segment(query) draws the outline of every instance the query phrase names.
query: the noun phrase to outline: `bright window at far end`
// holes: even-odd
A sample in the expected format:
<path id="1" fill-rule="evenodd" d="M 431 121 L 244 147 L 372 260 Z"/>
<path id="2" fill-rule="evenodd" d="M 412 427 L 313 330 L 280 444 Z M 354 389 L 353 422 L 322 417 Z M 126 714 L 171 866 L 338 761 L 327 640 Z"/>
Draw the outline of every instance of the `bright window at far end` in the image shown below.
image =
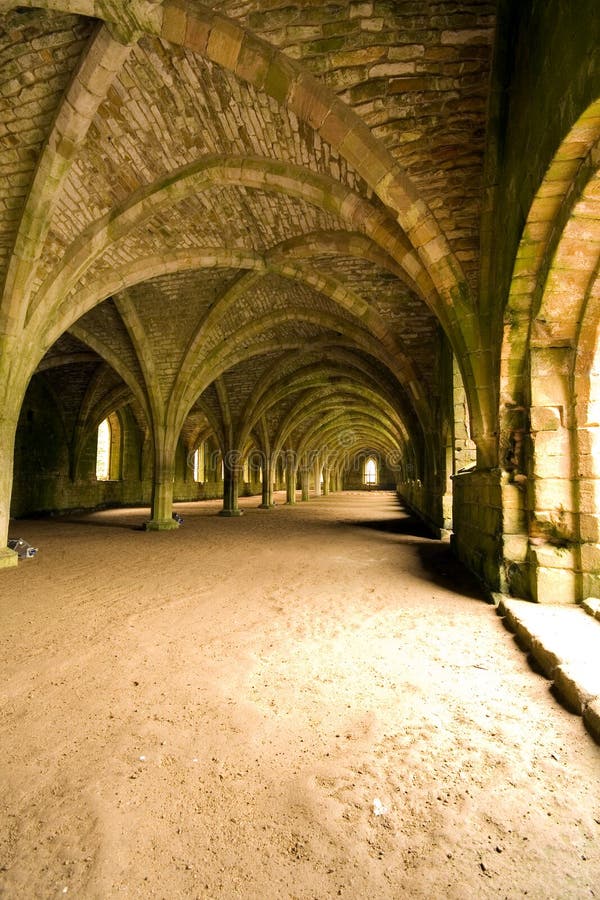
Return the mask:
<path id="1" fill-rule="evenodd" d="M 377 483 L 377 464 L 374 458 L 372 457 L 366 460 L 364 470 L 364 483 L 368 485 L 373 485 Z"/>

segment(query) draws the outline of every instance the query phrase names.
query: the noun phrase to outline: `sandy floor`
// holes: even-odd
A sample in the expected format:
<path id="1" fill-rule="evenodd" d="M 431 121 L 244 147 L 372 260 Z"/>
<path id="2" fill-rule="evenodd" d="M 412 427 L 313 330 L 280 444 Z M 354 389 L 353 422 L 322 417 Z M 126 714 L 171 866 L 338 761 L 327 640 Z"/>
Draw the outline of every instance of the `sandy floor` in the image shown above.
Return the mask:
<path id="1" fill-rule="evenodd" d="M 2 753 L 0 895 L 4 898 L 196 898 L 517 898 L 600 898 L 600 749 L 549 693 L 547 681 L 532 672 L 503 624 L 450 557 L 448 546 L 424 539 L 389 494 L 344 495 L 262 512 L 251 498 L 241 519 L 219 519 L 215 504 L 180 505 L 185 525 L 176 533 L 147 534 L 134 529 L 144 520 L 144 511 L 115 511 L 67 520 L 16 522 L 13 531 L 41 548 L 38 557 L 0 575 L 3 688 L 1 710 Z"/>

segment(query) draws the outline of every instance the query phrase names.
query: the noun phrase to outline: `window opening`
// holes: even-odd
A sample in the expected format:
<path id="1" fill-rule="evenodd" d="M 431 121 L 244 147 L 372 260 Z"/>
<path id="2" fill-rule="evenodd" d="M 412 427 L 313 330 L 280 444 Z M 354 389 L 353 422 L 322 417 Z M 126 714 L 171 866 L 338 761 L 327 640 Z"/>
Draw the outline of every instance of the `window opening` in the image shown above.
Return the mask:
<path id="1" fill-rule="evenodd" d="M 108 419 L 104 419 L 98 427 L 97 438 L 96 473 L 97 480 L 102 481 L 107 481 L 110 477 L 111 449 L 112 439 L 111 427 Z"/>
<path id="2" fill-rule="evenodd" d="M 205 479 L 205 459 L 204 444 L 202 443 L 195 451 L 193 457 L 193 473 L 194 481 L 204 483 Z"/>
<path id="3" fill-rule="evenodd" d="M 377 466 L 376 462 L 374 458 L 370 457 L 370 458 L 366 460 L 364 470 L 364 481 L 365 485 L 375 485 L 377 482 Z"/>

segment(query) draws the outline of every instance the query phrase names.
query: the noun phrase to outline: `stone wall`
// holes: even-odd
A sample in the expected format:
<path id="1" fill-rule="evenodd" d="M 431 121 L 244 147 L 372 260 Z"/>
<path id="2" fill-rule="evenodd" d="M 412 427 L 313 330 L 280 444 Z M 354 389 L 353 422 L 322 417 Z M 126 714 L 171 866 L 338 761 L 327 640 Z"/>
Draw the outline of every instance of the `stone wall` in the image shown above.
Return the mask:
<path id="1" fill-rule="evenodd" d="M 499 470 L 476 470 L 459 473 L 453 477 L 453 509 L 454 531 L 451 539 L 454 550 L 461 561 L 492 590 L 499 590 L 502 582 L 502 501 Z"/>
<path id="2" fill-rule="evenodd" d="M 128 407 L 121 409 L 122 438 L 120 478 L 101 482 L 96 477 L 96 433 L 91 434 L 83 445 L 73 477 L 73 466 L 69 444 L 70 436 L 64 409 L 53 395 L 44 379 L 36 376 L 30 384 L 21 413 L 16 439 L 14 481 L 10 516 L 17 518 L 35 514 L 117 506 L 146 506 L 150 504 L 152 492 L 152 469 L 149 448 L 143 441 L 141 433 Z M 222 498 L 223 482 L 212 474 L 205 483 L 195 483 L 185 449 L 180 442 L 177 450 L 174 489 L 174 501 L 188 501 Z M 260 493 L 260 486 L 250 493 Z"/>
<path id="3" fill-rule="evenodd" d="M 151 493 L 149 461 L 143 458 L 141 436 L 130 416 L 125 412 L 122 417 L 123 427 L 121 479 L 113 481 L 98 481 L 95 474 L 96 458 L 96 436 L 92 435 L 83 445 L 74 478 L 70 445 L 72 438 L 64 410 L 59 407 L 43 378 L 34 378 L 28 390 L 22 409 L 16 436 L 14 481 L 10 514 L 15 517 L 36 513 L 149 502 Z"/>
<path id="4" fill-rule="evenodd" d="M 397 483 L 397 490 L 399 497 L 408 510 L 420 519 L 430 530 L 433 537 L 440 537 L 445 530 L 445 523 L 442 510 L 442 499 L 439 491 L 429 489 L 419 479 Z"/>

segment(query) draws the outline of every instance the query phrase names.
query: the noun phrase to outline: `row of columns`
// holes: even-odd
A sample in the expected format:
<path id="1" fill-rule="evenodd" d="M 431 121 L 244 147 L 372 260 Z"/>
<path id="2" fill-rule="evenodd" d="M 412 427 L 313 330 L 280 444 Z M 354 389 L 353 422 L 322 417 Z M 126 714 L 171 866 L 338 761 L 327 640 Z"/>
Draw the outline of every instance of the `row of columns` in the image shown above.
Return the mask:
<path id="1" fill-rule="evenodd" d="M 300 482 L 301 502 L 307 502 L 310 498 L 310 488 L 311 474 L 313 479 L 315 496 L 327 495 L 332 492 L 341 490 L 342 483 L 341 472 L 334 468 L 325 466 L 320 460 L 313 461 L 312 466 L 307 462 L 298 463 L 291 453 L 286 460 L 285 471 L 286 503 L 292 505 L 296 503 L 296 487 L 299 475 Z M 168 530 L 179 527 L 177 523 L 172 517 L 174 474 L 175 476 L 174 452 L 169 456 L 164 446 L 158 446 L 155 453 L 151 519 L 146 525 L 147 530 Z M 234 517 L 242 514 L 239 505 L 239 490 L 242 467 L 240 463 L 240 455 L 236 452 L 227 452 L 223 459 L 223 507 L 219 515 L 226 517 Z M 272 456 L 264 455 L 263 460 L 262 494 L 259 509 L 272 509 L 275 505 L 273 497 L 275 473 L 275 461 Z"/>

